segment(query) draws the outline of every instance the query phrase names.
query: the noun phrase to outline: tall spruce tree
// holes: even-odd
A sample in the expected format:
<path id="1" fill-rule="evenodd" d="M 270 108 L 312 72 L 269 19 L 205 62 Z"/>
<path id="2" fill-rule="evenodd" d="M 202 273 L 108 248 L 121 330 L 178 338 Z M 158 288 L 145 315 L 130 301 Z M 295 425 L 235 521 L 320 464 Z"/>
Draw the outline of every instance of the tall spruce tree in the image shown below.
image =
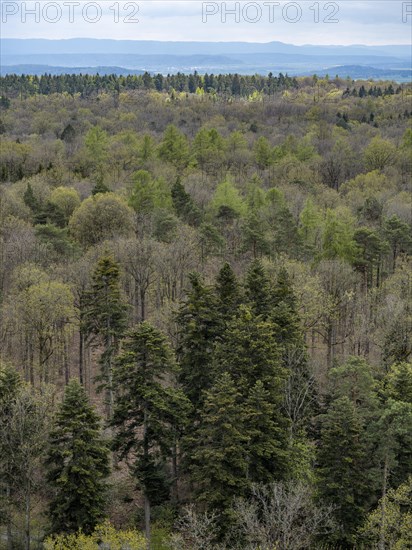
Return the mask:
<path id="1" fill-rule="evenodd" d="M 186 300 L 181 306 L 177 316 L 179 332 L 179 338 L 177 350 L 177 356 L 181 368 L 179 379 L 185 393 L 195 407 L 201 406 L 203 391 L 209 389 L 215 380 L 215 373 L 213 369 L 212 357 L 215 343 L 221 335 L 222 329 L 222 320 L 219 312 L 217 299 L 213 289 L 206 286 L 201 279 L 199 274 L 194 273 L 189 276 L 191 287 Z"/>
<path id="2" fill-rule="evenodd" d="M 244 494 L 249 484 L 247 477 L 248 466 L 247 453 L 248 437 L 245 433 L 243 424 L 244 408 L 241 402 L 241 396 L 237 389 L 237 385 L 229 373 L 223 373 L 209 390 L 205 392 L 205 399 L 200 421 L 190 441 L 192 451 L 191 456 L 191 479 L 194 485 L 197 500 L 210 510 L 220 513 L 222 522 L 228 517 L 230 505 L 234 497 L 238 497 Z"/>
<path id="3" fill-rule="evenodd" d="M 297 310 L 296 298 L 286 269 L 282 268 L 278 274 L 277 281 L 272 290 L 273 308 L 271 312 L 271 318 L 277 326 L 277 340 L 281 343 L 289 344 L 290 343 L 303 345 L 303 341 L 302 332 L 300 326 L 299 316 Z"/>
<path id="4" fill-rule="evenodd" d="M 235 274 L 230 264 L 226 262 L 220 270 L 216 278 L 215 290 L 218 298 L 218 308 L 222 316 L 225 321 L 229 320 L 236 312 L 241 300 L 240 288 Z"/>
<path id="5" fill-rule="evenodd" d="M 248 302 L 255 314 L 264 316 L 266 318 L 270 315 L 273 305 L 273 296 L 272 296 L 270 283 L 265 270 L 260 260 L 254 260 L 250 266 L 247 273 L 245 284 L 246 297 Z"/>
<path id="6" fill-rule="evenodd" d="M 12 366 L 0 364 L 0 522 L 6 526 L 6 541 L 8 550 L 13 549 L 12 532 L 12 510 L 13 494 L 15 489 L 16 471 L 16 466 L 13 455 L 16 450 L 11 451 L 11 424 L 13 416 L 13 411 L 15 402 L 22 387 L 22 381 L 16 370 Z"/>
<path id="7" fill-rule="evenodd" d="M 84 333 L 96 339 L 103 344 L 103 350 L 100 361 L 102 369 L 102 378 L 107 394 L 107 415 L 109 419 L 112 415 L 113 407 L 112 373 L 114 356 L 118 348 L 118 342 L 126 327 L 126 320 L 127 306 L 122 296 L 120 288 L 120 274 L 118 265 L 112 257 L 104 256 L 98 262 L 92 276 L 92 283 L 90 291 L 86 293 L 83 313 L 83 319 Z"/>
<path id="8" fill-rule="evenodd" d="M 260 316 L 255 316 L 247 306 L 241 306 L 238 314 L 228 325 L 224 333 L 222 342 L 217 345 L 214 357 L 215 370 L 228 372 L 235 383 L 240 396 L 239 404 L 243 406 L 249 399 L 256 404 L 256 392 L 259 392 L 262 401 L 261 405 L 268 415 L 254 415 L 249 407 L 249 415 L 245 420 L 244 429 L 246 434 L 250 432 L 251 443 L 248 452 L 250 467 L 250 477 L 256 481 L 264 482 L 283 478 L 288 468 L 287 446 L 288 442 L 288 422 L 283 408 L 284 388 L 287 372 L 282 366 L 279 347 L 275 340 L 275 326 Z M 258 434 L 260 421 L 264 422 L 264 429 Z M 256 446 L 252 445 L 255 440 Z"/>
<path id="9" fill-rule="evenodd" d="M 102 437 L 100 430 L 100 419 L 89 402 L 84 388 L 75 380 L 71 380 L 66 388 L 64 398 L 58 412 L 56 420 L 49 437 L 49 445 L 47 461 L 48 472 L 47 479 L 53 491 L 49 512 L 52 533 L 72 533 L 80 529 L 89 535 L 104 516 L 106 478 L 109 473 L 109 461 L 108 448 Z"/>
<path id="10" fill-rule="evenodd" d="M 198 207 L 197 207 L 189 193 L 187 193 L 179 178 L 178 177 L 171 190 L 171 194 L 174 208 L 178 217 L 187 223 L 194 226 L 198 226 L 201 221 L 201 213 Z"/>
<path id="11" fill-rule="evenodd" d="M 320 443 L 317 459 L 317 487 L 319 499 L 326 504 L 330 504 L 335 507 L 334 516 L 339 527 L 329 541 L 343 548 L 352 548 L 354 543 L 356 530 L 362 522 L 370 495 L 368 462 L 367 449 L 362 419 L 354 403 L 347 397 L 341 397 L 333 401 L 327 413 L 320 417 L 321 424 Z"/>
<path id="12" fill-rule="evenodd" d="M 262 381 L 258 380 L 250 390 L 245 405 L 245 432 L 248 436 L 248 476 L 251 481 L 266 484 L 284 478 L 287 472 L 288 460 L 288 452 L 286 441 L 285 421 L 279 423 L 279 409 L 272 396 L 270 391 L 266 389 Z"/>
<path id="13" fill-rule="evenodd" d="M 144 492 L 145 506 L 145 527 L 148 544 L 150 544 L 150 526 L 151 506 L 164 502 L 169 497 L 170 481 L 166 474 L 166 460 L 172 456 L 176 446 L 176 437 L 185 421 L 190 405 L 181 390 L 175 389 L 173 383 L 176 373 L 176 365 L 170 348 L 162 334 L 148 323 L 143 322 L 128 332 L 122 344 L 122 350 L 116 361 L 116 367 L 114 373 L 114 383 L 116 399 L 112 425 L 116 431 L 114 447 L 119 453 L 120 459 L 128 459 L 132 474 Z"/>

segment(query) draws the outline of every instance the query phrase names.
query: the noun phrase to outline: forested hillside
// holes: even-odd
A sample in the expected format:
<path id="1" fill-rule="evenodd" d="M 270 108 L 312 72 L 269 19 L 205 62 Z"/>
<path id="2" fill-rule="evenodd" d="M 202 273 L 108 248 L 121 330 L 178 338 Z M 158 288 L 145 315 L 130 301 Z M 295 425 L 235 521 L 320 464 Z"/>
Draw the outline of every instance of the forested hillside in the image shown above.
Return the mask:
<path id="1" fill-rule="evenodd" d="M 138 76 L 5 76 L 0 82 L 0 547 L 60 549 L 116 548 L 190 550 L 406 549 L 412 547 L 412 310 L 411 254 L 412 250 L 412 86 L 334 79 L 215 75 Z"/>

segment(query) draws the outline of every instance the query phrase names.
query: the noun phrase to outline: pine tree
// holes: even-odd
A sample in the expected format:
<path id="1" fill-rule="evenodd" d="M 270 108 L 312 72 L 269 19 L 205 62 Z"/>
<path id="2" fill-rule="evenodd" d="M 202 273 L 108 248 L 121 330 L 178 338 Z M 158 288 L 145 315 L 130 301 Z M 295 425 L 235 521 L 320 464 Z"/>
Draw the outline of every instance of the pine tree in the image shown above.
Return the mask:
<path id="1" fill-rule="evenodd" d="M 209 389 L 214 382 L 215 378 L 212 362 L 212 356 L 216 340 L 220 337 L 222 329 L 222 322 L 217 305 L 217 299 L 212 289 L 205 286 L 198 274 L 194 273 L 189 276 L 191 285 L 186 301 L 182 304 L 178 313 L 177 320 L 179 327 L 179 340 L 177 350 L 177 355 L 181 370 L 179 379 L 185 393 L 195 407 L 199 407 L 202 401 L 202 391 Z"/>
<path id="2" fill-rule="evenodd" d="M 143 322 L 127 333 L 122 345 L 122 350 L 116 361 L 114 380 L 116 398 L 112 426 L 116 429 L 115 446 L 121 459 L 129 459 L 132 473 L 143 490 L 145 498 L 145 515 L 146 537 L 150 541 L 150 510 L 152 505 L 159 504 L 169 497 L 170 480 L 165 475 L 166 459 L 172 456 L 178 432 L 184 424 L 190 405 L 181 391 L 174 388 L 172 383 L 176 373 L 176 366 L 171 350 L 162 334 L 148 323 Z"/>
<path id="3" fill-rule="evenodd" d="M 107 412 L 109 419 L 113 409 L 112 374 L 113 359 L 117 349 L 119 340 L 126 326 L 126 317 L 127 307 L 122 297 L 120 289 L 120 274 L 118 265 L 112 257 L 104 256 L 99 260 L 93 273 L 91 289 L 86 295 L 83 319 L 84 327 L 84 333 L 102 341 L 104 349 L 101 358 L 102 378 L 107 391 Z"/>
<path id="4" fill-rule="evenodd" d="M 104 516 L 105 496 L 105 479 L 109 473 L 109 464 L 108 449 L 100 433 L 98 416 L 90 404 L 84 389 L 76 380 L 71 380 L 66 388 L 63 402 L 60 406 L 55 423 L 50 435 L 47 463 L 48 471 L 47 480 L 54 490 L 49 513 L 52 533 L 75 533 L 79 528 L 89 535 Z"/>

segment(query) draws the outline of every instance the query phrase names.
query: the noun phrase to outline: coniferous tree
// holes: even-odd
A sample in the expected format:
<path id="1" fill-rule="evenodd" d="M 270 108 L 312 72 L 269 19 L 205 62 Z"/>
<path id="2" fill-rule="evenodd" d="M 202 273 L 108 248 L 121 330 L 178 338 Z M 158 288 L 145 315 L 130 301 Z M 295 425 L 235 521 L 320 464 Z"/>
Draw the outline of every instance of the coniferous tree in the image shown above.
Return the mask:
<path id="1" fill-rule="evenodd" d="M 177 355 L 181 370 L 179 379 L 185 393 L 195 407 L 201 406 L 203 391 L 209 389 L 215 380 L 215 373 L 213 369 L 212 358 L 215 341 L 221 336 L 222 324 L 221 318 L 217 305 L 217 299 L 212 289 L 205 286 L 198 274 L 194 273 L 189 276 L 191 287 L 186 300 L 180 308 L 177 318 L 179 329 L 179 340 L 177 350 Z"/>
<path id="2" fill-rule="evenodd" d="M 56 421 L 49 437 L 49 445 L 47 462 L 48 470 L 47 479 L 53 490 L 49 514 L 52 533 L 75 533 L 79 528 L 89 535 L 104 516 L 106 478 L 109 473 L 109 461 L 108 448 L 101 435 L 98 416 L 89 402 L 84 388 L 75 380 L 71 380 L 66 388 L 64 398 L 57 415 Z"/>
<path id="3" fill-rule="evenodd" d="M 15 369 L 10 366 L 0 365 L 0 496 L 0 522 L 6 525 L 7 529 L 6 536 L 8 549 L 12 549 L 12 498 L 14 490 L 16 469 L 10 447 L 10 424 L 12 420 L 13 412 L 13 407 L 22 385 L 20 377 Z"/>
<path id="4" fill-rule="evenodd" d="M 201 212 L 185 189 L 179 178 L 178 177 L 171 190 L 171 194 L 174 208 L 178 217 L 187 223 L 194 226 L 199 226 L 201 219 Z"/>
<path id="5" fill-rule="evenodd" d="M 256 315 L 262 315 L 265 319 L 270 315 L 273 305 L 273 297 L 271 291 L 270 282 L 263 266 L 260 260 L 254 260 L 248 270 L 245 283 L 246 295 L 247 300 Z"/>
<path id="6" fill-rule="evenodd" d="M 235 274 L 230 264 L 226 262 L 217 275 L 216 280 L 215 288 L 218 299 L 218 308 L 222 315 L 223 319 L 227 321 L 229 319 L 235 314 L 241 301 L 240 288 Z"/>
<path id="7" fill-rule="evenodd" d="M 262 381 L 258 380 L 250 390 L 245 405 L 245 433 L 249 436 L 248 447 L 248 477 L 251 481 L 259 483 L 269 483 L 284 478 L 287 470 L 288 458 L 288 452 L 285 440 L 285 421 L 279 423 L 279 407 L 274 401 L 270 391 L 266 389 Z"/>
<path id="8" fill-rule="evenodd" d="M 326 504 L 335 505 L 334 516 L 340 528 L 335 533 L 331 542 L 338 544 L 343 548 L 352 548 L 354 543 L 354 535 L 364 516 L 370 493 L 368 485 L 368 462 L 367 450 L 361 417 L 354 404 L 348 397 L 342 397 L 333 401 L 327 413 L 320 418 L 321 424 L 320 444 L 317 460 L 318 465 L 317 476 L 317 486 L 319 499 Z"/>
<path id="9" fill-rule="evenodd" d="M 176 438 L 184 424 L 190 404 L 181 391 L 172 386 L 176 371 L 176 365 L 170 348 L 162 334 L 148 323 L 144 322 L 128 332 L 122 346 L 122 350 L 116 361 L 114 380 L 116 399 L 112 425 L 116 430 L 114 446 L 121 459 L 129 459 L 132 473 L 145 495 L 145 524 L 147 541 L 150 541 L 150 522 L 151 506 L 162 503 L 168 498 L 171 480 L 166 476 L 166 460 L 172 456 L 177 443 Z"/>
<path id="10" fill-rule="evenodd" d="M 274 306 L 271 312 L 271 318 L 277 326 L 277 330 L 276 334 L 279 342 L 286 345 L 290 343 L 299 344 L 303 345 L 302 332 L 300 326 L 299 316 L 297 310 L 296 298 L 291 285 L 288 273 L 285 269 L 281 269 L 278 275 L 277 281 L 272 291 L 272 298 Z"/>
<path id="11" fill-rule="evenodd" d="M 120 274 L 118 265 L 112 257 L 104 256 L 99 260 L 93 273 L 91 289 L 86 293 L 82 319 L 84 327 L 84 332 L 88 337 L 96 338 L 103 343 L 103 350 L 100 361 L 102 368 L 102 378 L 107 394 L 107 412 L 109 419 L 113 409 L 112 377 L 113 359 L 118 347 L 118 342 L 126 326 L 126 317 L 127 307 L 122 297 L 120 289 Z"/>
<path id="12" fill-rule="evenodd" d="M 190 440 L 192 450 L 191 459 L 191 478 L 195 486 L 195 491 L 197 499 L 210 509 L 223 515 L 228 514 L 230 504 L 233 498 L 243 495 L 249 484 L 247 477 L 248 466 L 247 453 L 248 436 L 245 432 L 243 422 L 244 408 L 241 402 L 241 396 L 237 389 L 237 384 L 228 373 L 223 373 L 209 390 L 205 392 L 205 400 L 200 422 L 194 434 Z"/>
<path id="13" fill-rule="evenodd" d="M 258 434 L 259 427 L 257 418 L 252 414 L 249 406 L 249 417 L 245 418 L 244 428 L 246 435 L 251 431 L 251 443 L 248 451 L 252 480 L 263 482 L 282 479 L 288 470 L 287 448 L 288 444 L 288 421 L 282 406 L 284 397 L 284 388 L 287 372 L 282 366 L 279 348 L 275 340 L 275 328 L 273 324 L 255 315 L 245 306 L 241 306 L 238 315 L 229 322 L 221 343 L 217 344 L 214 356 L 215 370 L 228 372 L 232 378 L 241 397 L 240 406 L 251 399 L 256 405 L 256 391 L 262 398 L 262 406 L 268 415 L 264 420 L 265 428 Z M 271 454 L 265 460 L 263 448 Z M 259 420 L 263 422 L 263 413 Z M 256 440 L 256 448 L 252 445 Z"/>

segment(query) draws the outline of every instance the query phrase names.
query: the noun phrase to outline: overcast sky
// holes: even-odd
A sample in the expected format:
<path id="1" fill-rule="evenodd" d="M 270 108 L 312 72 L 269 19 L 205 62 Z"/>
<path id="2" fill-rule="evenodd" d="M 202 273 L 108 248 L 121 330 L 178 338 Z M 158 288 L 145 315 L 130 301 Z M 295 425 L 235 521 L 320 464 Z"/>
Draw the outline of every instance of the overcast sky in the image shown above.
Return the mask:
<path id="1" fill-rule="evenodd" d="M 276 40 L 288 43 L 299 44 L 405 44 L 411 43 L 412 23 L 412 1 L 384 0 L 347 0 L 325 1 L 307 0 L 292 2 L 262 0 L 255 2 L 251 0 L 247 1 L 208 2 L 200 0 L 144 0 L 140 1 L 118 0 L 68 0 L 28 1 L 0 0 L 2 9 L 2 38 L 69 38 L 80 37 L 149 40 L 243 41 L 264 42 Z M 229 14 L 230 10 L 235 10 L 236 14 Z M 29 13 L 35 11 L 36 15 Z"/>

